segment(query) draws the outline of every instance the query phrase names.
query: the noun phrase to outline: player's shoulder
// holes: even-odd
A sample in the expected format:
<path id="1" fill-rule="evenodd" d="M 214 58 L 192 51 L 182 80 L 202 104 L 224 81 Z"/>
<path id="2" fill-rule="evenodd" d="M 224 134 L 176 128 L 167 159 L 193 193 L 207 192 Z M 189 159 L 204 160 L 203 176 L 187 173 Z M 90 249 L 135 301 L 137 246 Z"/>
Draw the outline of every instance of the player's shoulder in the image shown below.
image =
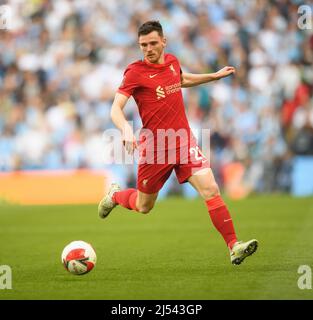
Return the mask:
<path id="1" fill-rule="evenodd" d="M 133 71 L 137 71 L 141 69 L 144 65 L 144 64 L 142 60 L 139 60 L 135 61 L 129 64 L 126 68 L 124 73 L 130 72 Z"/>
<path id="2" fill-rule="evenodd" d="M 179 60 L 178 59 L 175 55 L 170 53 L 166 53 L 165 56 L 165 61 L 168 63 L 178 62 L 179 64 Z"/>

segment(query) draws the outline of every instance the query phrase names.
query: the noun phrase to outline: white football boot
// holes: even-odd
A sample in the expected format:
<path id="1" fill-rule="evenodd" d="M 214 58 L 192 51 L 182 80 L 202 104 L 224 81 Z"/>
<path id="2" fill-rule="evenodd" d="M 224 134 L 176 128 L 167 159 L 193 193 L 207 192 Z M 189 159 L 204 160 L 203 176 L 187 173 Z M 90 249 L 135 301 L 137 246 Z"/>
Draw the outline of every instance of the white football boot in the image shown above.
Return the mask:
<path id="1" fill-rule="evenodd" d="M 107 217 L 110 213 L 116 206 L 117 205 L 113 200 L 113 194 L 116 192 L 120 191 L 121 189 L 119 185 L 115 183 L 112 183 L 107 193 L 100 202 L 98 206 L 98 211 L 99 217 L 103 219 Z"/>
<path id="2" fill-rule="evenodd" d="M 258 246 L 258 242 L 256 239 L 252 239 L 252 240 L 245 242 L 240 241 L 236 242 L 230 251 L 230 253 L 231 263 L 235 265 L 239 265 L 243 262 L 245 258 L 251 255 L 256 251 Z"/>

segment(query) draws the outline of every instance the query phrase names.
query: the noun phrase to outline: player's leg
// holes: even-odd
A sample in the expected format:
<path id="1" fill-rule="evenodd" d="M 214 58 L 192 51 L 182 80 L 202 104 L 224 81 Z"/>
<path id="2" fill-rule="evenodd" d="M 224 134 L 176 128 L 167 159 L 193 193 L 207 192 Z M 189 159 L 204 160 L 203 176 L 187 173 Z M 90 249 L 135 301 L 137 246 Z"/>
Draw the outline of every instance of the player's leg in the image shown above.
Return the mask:
<path id="1" fill-rule="evenodd" d="M 145 193 L 138 190 L 137 194 L 136 203 L 136 208 L 138 212 L 145 213 L 149 213 L 152 209 L 153 208 L 157 198 L 158 194 L 158 192 L 150 194 Z"/>
<path id="2" fill-rule="evenodd" d="M 205 201 L 212 221 L 215 227 L 223 237 L 230 251 L 231 261 L 234 264 L 239 264 L 248 256 L 252 254 L 256 251 L 258 244 L 257 240 L 254 239 L 246 242 L 238 242 L 234 227 L 233 222 L 227 207 L 220 194 L 219 188 L 215 180 L 212 170 L 209 168 L 205 168 L 188 177 L 188 180 L 191 184 L 198 192 Z"/>
<path id="3" fill-rule="evenodd" d="M 237 242 L 237 239 L 232 219 L 228 210 L 222 198 L 221 197 L 219 188 L 215 180 L 212 170 L 209 168 L 204 168 L 194 174 L 188 178 L 188 182 L 197 190 L 200 195 L 205 201 L 207 207 L 212 221 L 217 230 L 220 232 L 229 248 L 231 249 L 233 245 Z"/>
<path id="4" fill-rule="evenodd" d="M 143 213 L 148 213 L 153 207 L 158 195 L 158 193 L 147 194 L 133 188 L 122 190 L 120 188 L 117 184 L 113 183 L 110 187 L 108 192 L 99 204 L 98 209 L 99 216 L 102 218 L 106 218 L 109 214 L 116 206 L 116 205 L 120 205 L 125 208 L 131 210 L 137 211 Z"/>
<path id="5" fill-rule="evenodd" d="M 138 170 L 138 174 L 137 189 L 131 188 L 122 191 L 119 186 L 113 183 L 109 188 L 108 192 L 100 202 L 98 208 L 98 213 L 101 218 L 106 218 L 109 214 L 118 204 L 125 208 L 143 213 L 148 213 L 153 207 L 157 198 L 159 190 L 160 190 L 170 175 L 173 169 L 173 165 L 163 164 L 140 164 Z"/>
<path id="6" fill-rule="evenodd" d="M 136 211 L 142 213 L 149 213 L 152 209 L 153 208 L 158 195 L 158 192 L 149 194 L 143 192 L 137 189 L 130 188 L 125 190 L 114 193 L 113 197 L 113 201 L 116 205 L 120 205 L 125 208 L 127 209 Z"/>

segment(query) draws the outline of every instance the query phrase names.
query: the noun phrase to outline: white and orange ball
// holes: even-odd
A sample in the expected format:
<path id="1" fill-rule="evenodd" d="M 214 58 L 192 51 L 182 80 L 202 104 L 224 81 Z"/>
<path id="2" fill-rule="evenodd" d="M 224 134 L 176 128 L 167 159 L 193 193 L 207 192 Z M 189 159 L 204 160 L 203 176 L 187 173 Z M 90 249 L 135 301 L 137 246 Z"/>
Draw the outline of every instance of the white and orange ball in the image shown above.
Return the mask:
<path id="1" fill-rule="evenodd" d="M 75 275 L 82 275 L 87 273 L 91 271 L 94 267 L 96 263 L 96 259 L 97 259 L 95 251 L 92 246 L 88 243 L 84 241 L 78 240 L 80 241 L 74 241 L 69 244 L 64 248 L 61 256 L 62 262 L 65 268 L 71 273 Z"/>

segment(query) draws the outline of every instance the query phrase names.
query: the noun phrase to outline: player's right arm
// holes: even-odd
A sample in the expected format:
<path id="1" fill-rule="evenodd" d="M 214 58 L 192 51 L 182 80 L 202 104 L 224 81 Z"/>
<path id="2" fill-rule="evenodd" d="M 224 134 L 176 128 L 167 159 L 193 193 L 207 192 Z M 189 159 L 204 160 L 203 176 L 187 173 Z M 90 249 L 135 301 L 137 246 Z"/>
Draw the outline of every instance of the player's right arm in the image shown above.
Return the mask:
<path id="1" fill-rule="evenodd" d="M 118 92 L 117 92 L 114 99 L 111 109 L 111 118 L 116 127 L 122 132 L 122 140 L 124 145 L 126 149 L 129 154 L 133 154 L 135 148 L 137 148 L 137 144 L 135 136 L 134 136 L 132 127 L 128 123 L 124 113 L 123 110 L 129 98 L 129 97 L 125 95 Z"/>

